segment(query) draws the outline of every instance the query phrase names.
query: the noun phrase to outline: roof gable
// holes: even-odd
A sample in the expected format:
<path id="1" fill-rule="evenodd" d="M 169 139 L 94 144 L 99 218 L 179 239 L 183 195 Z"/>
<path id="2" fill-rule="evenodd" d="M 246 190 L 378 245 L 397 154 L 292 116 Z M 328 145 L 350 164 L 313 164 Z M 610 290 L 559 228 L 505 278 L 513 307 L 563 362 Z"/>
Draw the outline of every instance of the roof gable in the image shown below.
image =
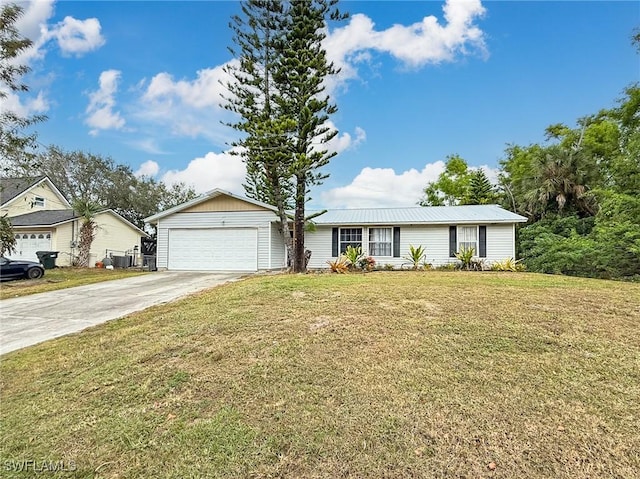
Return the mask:
<path id="1" fill-rule="evenodd" d="M 193 213 L 213 211 L 226 211 L 230 212 L 237 211 L 253 211 L 266 210 L 274 212 L 278 210 L 273 206 L 220 189 L 214 189 L 192 200 L 149 217 L 145 218 L 145 222 L 153 224 L 160 219 L 176 213 Z"/>
<path id="2" fill-rule="evenodd" d="M 37 177 L 5 178 L 0 179 L 0 206 L 4 207 L 20 198 L 31 190 L 41 185 L 48 187 L 62 202 L 64 206 L 69 207 L 71 206 L 69 202 L 47 176 Z"/>

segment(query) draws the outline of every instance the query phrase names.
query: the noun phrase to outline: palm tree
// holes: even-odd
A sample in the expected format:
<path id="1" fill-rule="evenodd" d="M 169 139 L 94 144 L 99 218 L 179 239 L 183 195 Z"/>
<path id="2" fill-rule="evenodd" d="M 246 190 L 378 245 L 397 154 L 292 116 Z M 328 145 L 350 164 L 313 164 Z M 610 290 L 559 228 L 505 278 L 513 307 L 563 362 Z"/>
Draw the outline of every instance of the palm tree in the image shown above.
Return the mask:
<path id="1" fill-rule="evenodd" d="M 94 219 L 95 215 L 100 209 L 99 205 L 89 200 L 76 200 L 73 204 L 74 211 L 82 218 L 82 224 L 80 228 L 78 246 L 79 251 L 76 261 L 77 266 L 84 267 L 88 267 L 90 259 L 90 252 L 92 244 L 95 238 L 98 227 Z"/>
<path id="2" fill-rule="evenodd" d="M 590 175 L 588 168 L 589 162 L 577 151 L 568 149 L 559 145 L 554 145 L 542 151 L 534 163 L 534 173 L 529 179 L 532 188 L 524 195 L 527 210 L 542 217 L 550 208 L 555 206 L 559 212 L 565 211 L 569 207 L 573 207 L 581 214 L 594 215 L 596 211 L 595 201 L 588 184 Z"/>

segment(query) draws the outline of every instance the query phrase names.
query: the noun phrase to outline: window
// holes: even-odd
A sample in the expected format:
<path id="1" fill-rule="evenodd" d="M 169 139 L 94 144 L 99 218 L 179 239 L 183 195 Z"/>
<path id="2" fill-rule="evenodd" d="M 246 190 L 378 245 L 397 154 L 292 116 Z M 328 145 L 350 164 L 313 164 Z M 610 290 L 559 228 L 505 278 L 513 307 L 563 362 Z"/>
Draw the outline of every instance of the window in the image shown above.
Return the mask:
<path id="1" fill-rule="evenodd" d="M 478 255 L 477 232 L 477 226 L 459 226 L 458 229 L 458 252 L 465 250 L 474 249 L 474 255 Z"/>
<path id="2" fill-rule="evenodd" d="M 45 197 L 35 196 L 33 202 L 33 206 L 36 207 L 44 207 L 45 205 Z"/>
<path id="3" fill-rule="evenodd" d="M 392 228 L 369 228 L 369 255 L 374 256 L 392 256 L 392 242 L 393 232 Z"/>
<path id="4" fill-rule="evenodd" d="M 339 243 L 339 253 L 345 253 L 348 246 L 357 247 L 362 247 L 362 228 L 340 228 Z"/>

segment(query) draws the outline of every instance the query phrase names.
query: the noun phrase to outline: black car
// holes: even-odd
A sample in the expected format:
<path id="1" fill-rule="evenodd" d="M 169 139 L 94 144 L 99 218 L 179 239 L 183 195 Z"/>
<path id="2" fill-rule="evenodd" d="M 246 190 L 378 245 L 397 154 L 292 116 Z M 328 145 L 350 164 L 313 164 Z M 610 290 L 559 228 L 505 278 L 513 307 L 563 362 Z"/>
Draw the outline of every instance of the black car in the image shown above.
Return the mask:
<path id="1" fill-rule="evenodd" d="M 43 266 L 37 262 L 22 260 L 13 260 L 2 257 L 0 257 L 0 280 L 5 281 L 5 280 L 22 279 L 37 279 L 42 277 L 45 271 Z"/>

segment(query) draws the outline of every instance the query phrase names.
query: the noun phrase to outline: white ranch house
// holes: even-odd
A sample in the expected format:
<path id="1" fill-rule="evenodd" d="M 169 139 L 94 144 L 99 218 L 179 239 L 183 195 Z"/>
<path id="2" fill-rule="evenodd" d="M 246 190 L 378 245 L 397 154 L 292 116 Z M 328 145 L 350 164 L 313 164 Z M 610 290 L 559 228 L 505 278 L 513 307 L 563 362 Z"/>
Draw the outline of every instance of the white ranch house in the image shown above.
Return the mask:
<path id="1" fill-rule="evenodd" d="M 328 268 L 327 261 L 337 258 L 350 245 L 360 245 L 364 253 L 373 257 L 378 265 L 393 264 L 396 268 L 405 264 L 410 245 L 417 246 L 422 245 L 426 250 L 426 261 L 436 266 L 455 261 L 455 253 L 463 248 L 473 247 L 478 255 L 489 263 L 515 257 L 515 224 L 526 221 L 525 217 L 510 212 L 496 205 L 472 205 L 468 206 L 434 207 L 382 208 L 331 210 L 314 219 L 315 231 L 305 233 L 305 247 L 312 252 L 308 268 L 315 269 Z M 157 227 L 157 265 L 159 269 L 215 271 L 262 271 L 283 269 L 286 265 L 286 251 L 278 229 L 278 219 L 275 207 L 222 190 L 216 189 L 186 203 L 149 217 L 144 221 Z"/>

